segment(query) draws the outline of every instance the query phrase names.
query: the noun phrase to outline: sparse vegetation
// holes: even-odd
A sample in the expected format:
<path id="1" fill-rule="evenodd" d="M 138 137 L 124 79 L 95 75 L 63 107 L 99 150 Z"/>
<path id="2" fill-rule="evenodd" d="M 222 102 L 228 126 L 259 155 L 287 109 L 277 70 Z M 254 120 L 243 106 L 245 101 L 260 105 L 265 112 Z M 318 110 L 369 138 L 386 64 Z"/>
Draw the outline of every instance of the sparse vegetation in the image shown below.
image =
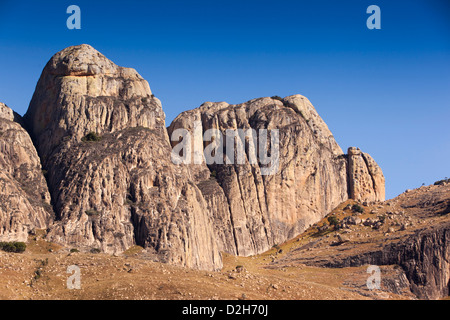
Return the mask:
<path id="1" fill-rule="evenodd" d="M 354 204 L 352 207 L 352 211 L 355 212 L 360 213 L 364 213 L 364 209 L 361 205 L 357 204 Z"/>
<path id="2" fill-rule="evenodd" d="M 0 249 L 7 252 L 20 253 L 24 252 L 26 249 L 26 244 L 23 242 L 0 242 Z"/>
<path id="3" fill-rule="evenodd" d="M 213 180 L 217 179 L 217 172 L 214 170 L 212 170 L 210 174 L 210 179 L 215 179 Z"/>
<path id="4" fill-rule="evenodd" d="M 70 253 L 78 253 L 79 251 L 79 250 L 75 248 L 71 248 L 73 249 L 70 249 Z"/>
<path id="5" fill-rule="evenodd" d="M 450 178 L 446 177 L 444 179 L 436 181 L 434 184 L 435 185 L 442 185 L 448 183 L 450 183 Z"/>
<path id="6" fill-rule="evenodd" d="M 102 251 L 98 248 L 92 248 L 90 251 L 91 253 L 96 254 L 100 253 Z"/>
<path id="7" fill-rule="evenodd" d="M 97 142 L 101 140 L 102 138 L 97 133 L 93 132 L 89 132 L 86 136 L 82 138 L 82 141 L 85 142 Z"/>
<path id="8" fill-rule="evenodd" d="M 331 226 L 332 226 L 336 229 L 340 223 L 339 219 L 336 216 L 332 215 L 333 216 L 329 216 L 327 219 L 330 225 Z"/>
<path id="9" fill-rule="evenodd" d="M 96 216 L 100 215 L 100 211 L 99 213 L 98 211 L 93 209 L 88 209 L 90 210 L 86 210 L 85 213 L 89 216 Z"/>
<path id="10" fill-rule="evenodd" d="M 283 102 L 283 100 L 280 96 L 277 95 L 270 97 L 275 100 L 279 100 L 279 101 Z"/>

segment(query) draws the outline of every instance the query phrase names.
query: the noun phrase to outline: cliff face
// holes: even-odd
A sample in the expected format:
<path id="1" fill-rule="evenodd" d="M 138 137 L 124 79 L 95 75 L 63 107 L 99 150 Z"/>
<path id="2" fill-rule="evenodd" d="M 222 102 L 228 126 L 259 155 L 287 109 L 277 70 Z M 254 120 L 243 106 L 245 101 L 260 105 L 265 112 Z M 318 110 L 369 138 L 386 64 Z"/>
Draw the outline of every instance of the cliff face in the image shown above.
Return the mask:
<path id="1" fill-rule="evenodd" d="M 186 129 L 189 133 L 191 148 L 186 150 L 191 160 L 190 168 L 191 176 L 196 179 L 214 219 L 217 240 L 221 250 L 245 256 L 263 252 L 275 245 L 295 236 L 320 219 L 333 208 L 350 197 L 362 201 L 375 201 L 384 200 L 384 178 L 381 170 L 369 155 L 363 154 L 358 150 L 359 159 L 356 155 L 356 148 L 350 148 L 348 158 L 342 151 L 326 125 L 307 98 L 300 95 L 295 95 L 284 98 L 260 98 L 237 105 L 230 105 L 224 102 L 218 103 L 208 102 L 196 109 L 182 113 L 173 121 L 168 130 L 175 151 L 179 144 L 188 141 L 180 138 L 179 129 Z M 235 158 L 233 163 L 227 164 L 226 155 L 230 147 L 234 147 L 233 155 L 236 155 L 237 143 L 232 146 L 227 145 L 227 138 L 239 129 L 253 130 L 252 134 L 256 137 L 253 145 L 259 147 L 261 137 L 257 135 L 262 128 L 269 133 L 278 130 L 279 149 L 274 151 L 273 141 L 267 144 L 268 153 L 276 154 L 277 163 L 272 173 L 268 174 L 263 173 L 267 166 L 251 162 L 252 148 L 249 142 L 254 137 L 249 135 L 241 139 L 245 155 L 241 163 Z M 203 149 L 207 150 L 212 142 L 207 132 L 219 132 L 223 138 L 223 164 L 211 163 L 207 164 L 207 159 L 202 156 Z M 196 155 L 200 154 L 201 161 L 196 160 Z M 214 176 L 209 180 L 210 172 Z"/>
<path id="2" fill-rule="evenodd" d="M 18 115 L 14 114 L 12 110 L 0 102 L 0 241 L 26 241 L 29 232 L 35 229 L 45 229 L 51 224 L 53 212 L 50 203 L 50 197 L 44 176 L 41 169 L 41 163 L 33 144 L 28 134 L 15 119 L 20 120 Z"/>
<path id="3" fill-rule="evenodd" d="M 155 260 L 204 269 L 216 269 L 222 266 L 220 251 L 246 256 L 260 253 L 298 234 L 321 218 L 333 208 L 350 197 L 363 201 L 375 201 L 384 199 L 384 179 L 379 168 L 370 156 L 353 152 L 345 155 L 308 99 L 300 95 L 255 99 L 239 105 L 207 102 L 197 109 L 185 112 L 176 118 L 167 131 L 161 103 L 152 93 L 148 84 L 134 69 L 119 67 L 89 45 L 82 45 L 67 48 L 54 55 L 44 68 L 24 120 L 36 146 L 39 159 L 26 132 L 12 120 L 15 116 L 5 108 L 0 110 L 5 128 L 13 127 L 30 151 L 21 151 L 14 144 L 14 140 L 3 140 L 3 149 L 24 153 L 21 160 L 14 164 L 12 151 L 5 151 L 4 167 L 13 172 L 8 179 L 15 179 L 23 184 L 34 180 L 39 187 L 31 191 L 35 195 L 39 194 L 49 211 L 50 196 L 55 215 L 47 239 L 72 247 L 89 250 L 96 249 L 109 253 L 120 253 L 136 244 L 144 247 Z M 224 156 L 214 153 L 213 158 L 227 160 L 226 154 L 237 162 L 205 163 L 204 151 L 209 150 L 219 141 L 202 138 L 212 132 L 224 134 Z M 193 163 L 179 163 L 174 156 L 179 138 L 173 136 L 178 129 L 188 132 L 195 147 L 177 156 L 193 155 Z M 34 219 L 37 227 L 47 228 L 46 211 L 34 205 L 35 209 L 17 209 Z M 5 236 L 15 234 L 6 225 L 14 225 L 5 213 L 2 221 Z M 235 133 L 245 129 L 243 140 L 226 141 L 230 132 Z M 8 180 L 4 195 L 19 192 L 12 189 L 16 182 Z M 29 163 L 26 179 L 16 167 L 23 168 L 22 162 Z M 49 194 L 40 167 L 40 161 L 45 169 Z M 18 225 L 29 224 L 24 217 Z M 239 141 L 243 141 L 243 150 L 239 150 Z M 24 239 L 28 227 L 19 236 Z M 259 134 L 267 131 L 266 140 Z M 249 141 L 256 142 L 252 150 Z"/>
<path id="4" fill-rule="evenodd" d="M 214 239 L 211 220 L 200 192 L 189 179 L 184 166 L 175 166 L 170 159 L 170 149 L 161 102 L 152 95 L 148 83 L 133 69 L 118 67 L 90 46 L 83 45 L 68 48 L 56 54 L 49 62 L 43 71 L 25 118 L 34 136 L 40 156 L 48 173 L 49 185 L 58 221 L 48 234 L 50 240 L 78 248 L 97 249 L 110 253 L 119 253 L 136 244 L 146 247 L 156 260 L 204 269 L 216 269 L 221 266 L 221 258 Z M 94 132 L 93 139 L 88 138 L 89 132 Z"/>

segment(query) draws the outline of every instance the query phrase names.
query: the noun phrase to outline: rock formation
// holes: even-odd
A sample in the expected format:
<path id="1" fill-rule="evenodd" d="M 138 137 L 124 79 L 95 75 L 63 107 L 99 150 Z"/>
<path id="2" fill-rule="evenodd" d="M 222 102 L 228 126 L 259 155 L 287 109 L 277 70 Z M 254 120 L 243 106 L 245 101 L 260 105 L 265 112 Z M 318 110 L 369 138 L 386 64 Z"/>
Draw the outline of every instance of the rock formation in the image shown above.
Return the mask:
<path id="1" fill-rule="evenodd" d="M 146 247 L 154 255 L 156 260 L 204 269 L 218 269 L 221 265 L 221 258 L 214 239 L 211 220 L 199 190 L 187 177 L 186 167 L 174 165 L 170 159 L 170 146 L 160 101 L 152 95 L 148 84 L 134 69 L 120 68 L 87 44 L 66 49 L 53 56 L 44 69 L 25 118 L 31 129 L 44 165 L 48 173 L 49 185 L 58 221 L 49 233 L 50 240 L 78 248 L 97 249 L 110 253 L 121 252 L 136 244 Z"/>
<path id="2" fill-rule="evenodd" d="M 20 117 L 4 104 L 0 102 L 0 241 L 26 241 L 29 232 L 35 229 L 46 229 L 51 222 L 53 212 L 50 203 L 50 196 L 41 167 L 40 159 L 28 134 L 19 123 L 14 121 Z"/>
<path id="3" fill-rule="evenodd" d="M 98 249 L 108 253 L 120 253 L 136 244 L 144 247 L 155 260 L 203 269 L 216 269 L 222 266 L 220 251 L 246 256 L 260 253 L 298 234 L 324 216 L 333 208 L 350 197 L 363 201 L 384 200 L 384 179 L 380 169 L 369 155 L 352 148 L 345 156 L 328 128 L 308 99 L 300 95 L 255 99 L 239 105 L 207 102 L 197 109 L 184 112 L 175 119 L 167 130 L 161 103 L 152 93 L 148 84 L 134 69 L 119 67 L 89 45 L 80 45 L 67 48 L 54 55 L 44 68 L 24 120 L 29 129 L 46 174 L 55 220 L 48 233 L 48 239 L 71 247 L 88 250 Z M 203 141 L 203 136 L 212 130 L 224 134 L 224 154 L 229 153 L 243 161 L 232 163 L 205 163 L 203 151 L 217 144 L 216 140 Z M 192 134 L 193 149 L 185 154 L 178 154 L 181 158 L 192 152 L 194 163 L 179 163 L 172 157 L 180 139 L 172 137 L 178 128 Z M 8 109 L 0 108 L 0 114 L 9 119 L 1 121 L 20 130 L 24 140 L 28 135 L 13 121 L 16 116 Z M 32 176 L 44 183 L 36 153 L 30 146 L 30 166 L 38 171 Z M 227 141 L 228 133 L 246 129 L 242 153 L 238 148 L 239 139 Z M 44 212 L 29 215 L 38 220 L 34 225 L 44 227 Z M 38 188 L 43 202 L 47 207 L 50 202 L 46 188 Z M 261 130 L 268 132 L 267 141 L 260 136 Z M 12 148 L 13 142 L 8 140 L 3 148 Z M 250 140 L 256 142 L 257 148 L 251 148 Z M 5 194 L 14 192 L 6 189 Z"/>
<path id="4" fill-rule="evenodd" d="M 187 129 L 191 134 L 191 160 L 195 158 L 195 153 L 201 152 L 197 146 L 208 147 L 210 140 L 203 142 L 203 135 L 208 131 L 217 130 L 226 138 L 227 130 L 254 129 L 257 135 L 258 129 L 279 130 L 279 164 L 275 174 L 261 175 L 262 165 L 249 163 L 251 147 L 245 147 L 245 163 L 241 164 L 206 165 L 206 161 L 190 164 L 191 176 L 196 179 L 214 219 L 217 240 L 220 249 L 230 253 L 245 256 L 260 253 L 275 245 L 295 236 L 320 219 L 332 209 L 350 197 L 362 201 L 375 201 L 384 200 L 384 178 L 381 170 L 369 155 L 356 152 L 356 148 L 350 148 L 348 158 L 344 154 L 326 125 L 308 99 L 299 94 L 282 99 L 278 97 L 255 99 L 239 105 L 230 105 L 224 102 L 218 103 L 207 102 L 197 109 L 184 112 L 173 121 L 168 130 L 175 150 L 180 142 L 176 129 Z M 210 170 L 213 174 L 213 179 L 209 179 Z"/>
<path id="5" fill-rule="evenodd" d="M 385 201 L 385 180 L 381 169 L 369 154 L 362 152 L 357 148 L 352 147 L 348 149 L 348 166 L 349 198 L 364 202 L 365 201 Z"/>

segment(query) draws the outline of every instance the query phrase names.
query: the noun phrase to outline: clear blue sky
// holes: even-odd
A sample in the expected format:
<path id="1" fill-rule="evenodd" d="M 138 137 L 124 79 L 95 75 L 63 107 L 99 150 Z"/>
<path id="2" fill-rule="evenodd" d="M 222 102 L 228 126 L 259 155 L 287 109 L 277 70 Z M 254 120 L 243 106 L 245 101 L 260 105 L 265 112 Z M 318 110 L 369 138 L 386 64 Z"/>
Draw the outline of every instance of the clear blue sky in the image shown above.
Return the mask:
<path id="1" fill-rule="evenodd" d="M 450 174 L 450 0 L 410 0 L 270 1 L 261 0 L 255 1 L 91 1 L 0 1 L 0 100 L 20 114 L 25 113 L 42 69 L 53 54 L 68 46 L 86 43 L 91 45 L 121 66 L 134 67 L 149 83 L 154 94 L 161 99 L 168 123 L 180 112 L 197 107 L 205 101 L 224 101 L 238 103 L 262 96 L 302 94 L 309 98 L 330 128 L 341 147 L 357 146 L 371 154 L 383 169 L 386 179 L 387 198 L 392 198 L 407 189 L 429 184 Z M 66 8 L 73 3 L 81 8 L 81 30 L 68 30 Z M 381 30 L 368 30 L 366 8 L 373 3 L 381 8 Z"/>

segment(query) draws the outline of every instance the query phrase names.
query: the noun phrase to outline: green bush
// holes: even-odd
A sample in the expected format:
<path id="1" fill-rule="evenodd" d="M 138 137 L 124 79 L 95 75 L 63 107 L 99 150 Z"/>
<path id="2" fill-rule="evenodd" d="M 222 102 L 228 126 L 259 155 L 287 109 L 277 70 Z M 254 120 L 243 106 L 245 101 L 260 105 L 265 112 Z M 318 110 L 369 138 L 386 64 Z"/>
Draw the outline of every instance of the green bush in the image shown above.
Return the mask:
<path id="1" fill-rule="evenodd" d="M 88 209 L 90 210 L 86 210 L 85 213 L 89 216 L 96 216 L 100 215 L 100 212 L 97 211 L 93 209 Z"/>
<path id="2" fill-rule="evenodd" d="M 327 219 L 330 225 L 334 226 L 334 227 L 338 226 L 340 222 L 338 218 L 337 217 L 333 215 L 334 216 L 329 216 Z"/>
<path id="3" fill-rule="evenodd" d="M 276 95 L 271 97 L 271 98 L 275 100 L 278 100 L 283 102 L 283 100 L 280 96 Z"/>
<path id="4" fill-rule="evenodd" d="M 20 253 L 24 252 L 26 249 L 26 244 L 23 242 L 0 242 L 0 249 L 7 252 Z"/>
<path id="5" fill-rule="evenodd" d="M 82 141 L 85 142 L 96 142 L 101 140 L 101 136 L 94 132 L 89 132 L 86 136 L 82 138 Z"/>
<path id="6" fill-rule="evenodd" d="M 362 213 L 364 212 L 364 208 L 358 204 L 356 204 L 352 206 L 352 211 L 355 212 Z"/>
<path id="7" fill-rule="evenodd" d="M 446 177 L 443 179 L 435 182 L 434 185 L 442 185 L 446 183 L 449 183 L 450 181 L 450 179 Z"/>

